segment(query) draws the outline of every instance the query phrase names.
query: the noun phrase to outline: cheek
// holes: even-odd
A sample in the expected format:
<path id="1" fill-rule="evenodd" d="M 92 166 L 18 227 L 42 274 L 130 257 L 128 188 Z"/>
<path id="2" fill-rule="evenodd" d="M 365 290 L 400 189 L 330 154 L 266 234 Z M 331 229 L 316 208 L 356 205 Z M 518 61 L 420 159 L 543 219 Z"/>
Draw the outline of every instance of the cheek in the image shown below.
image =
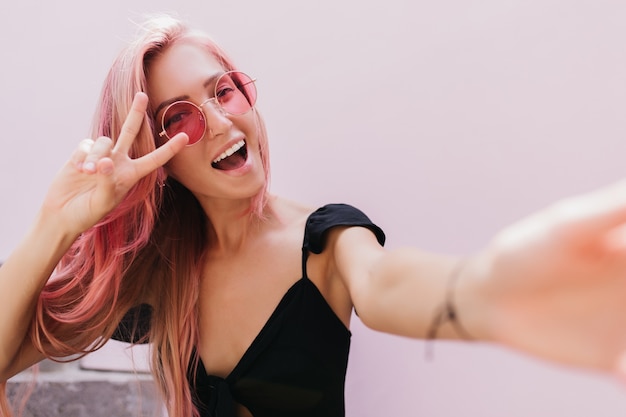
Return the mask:
<path id="1" fill-rule="evenodd" d="M 253 110 L 241 116 L 235 116 L 231 119 L 236 127 L 249 139 L 257 142 L 259 137 L 260 124 L 257 117 Z"/>
<path id="2" fill-rule="evenodd" d="M 193 170 L 189 168 L 195 166 L 196 162 L 193 161 L 187 153 L 192 148 L 184 148 L 164 165 L 164 169 L 169 176 L 171 176 L 180 182 L 183 182 L 180 180 L 189 176 L 189 173 L 193 172 Z"/>

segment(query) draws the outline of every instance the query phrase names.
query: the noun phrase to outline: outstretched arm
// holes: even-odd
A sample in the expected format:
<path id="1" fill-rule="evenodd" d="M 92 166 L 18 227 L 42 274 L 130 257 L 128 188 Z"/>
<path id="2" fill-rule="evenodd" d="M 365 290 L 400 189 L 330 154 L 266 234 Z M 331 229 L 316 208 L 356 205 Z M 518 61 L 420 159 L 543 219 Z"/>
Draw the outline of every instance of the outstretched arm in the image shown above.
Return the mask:
<path id="1" fill-rule="evenodd" d="M 26 337 L 38 296 L 61 258 L 80 234 L 95 224 L 121 202 L 132 186 L 141 178 L 163 165 L 185 145 L 187 140 L 186 135 L 179 135 L 154 151 L 137 159 L 131 159 L 127 154 L 143 123 L 148 100 L 145 94 L 138 92 L 116 144 L 110 138 L 100 137 L 96 141 L 84 140 L 54 179 L 31 229 L 0 268 L 0 383 L 41 358 Z"/>
<path id="2" fill-rule="evenodd" d="M 626 182 L 621 182 L 595 192 L 563 200 L 509 227 L 497 235 L 484 250 L 464 260 L 460 269 L 453 273 L 459 259 L 429 254 L 411 248 L 386 251 L 379 247 L 369 232 L 358 227 L 335 232 L 332 237 L 336 274 L 347 286 L 359 315 L 366 325 L 378 330 L 420 338 L 426 337 L 436 316 L 445 299 L 451 295 L 458 321 L 472 338 L 500 343 L 545 359 L 576 366 L 626 373 L 622 368 L 623 356 L 626 349 Z M 459 337 L 459 329 L 447 324 L 440 329 L 439 337 Z M 454 280 L 454 288 L 448 293 L 450 279 Z"/>

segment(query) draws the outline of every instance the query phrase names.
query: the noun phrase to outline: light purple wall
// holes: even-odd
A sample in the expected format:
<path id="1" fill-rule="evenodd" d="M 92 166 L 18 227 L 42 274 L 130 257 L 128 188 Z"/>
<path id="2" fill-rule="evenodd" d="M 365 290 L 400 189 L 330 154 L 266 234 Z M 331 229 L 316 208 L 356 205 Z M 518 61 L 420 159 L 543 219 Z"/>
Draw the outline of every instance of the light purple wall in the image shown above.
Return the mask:
<path id="1" fill-rule="evenodd" d="M 87 130 L 102 80 L 110 62 L 133 29 L 128 19 L 139 20 L 143 12 L 172 10 L 214 35 L 246 71 L 258 77 L 259 106 L 266 118 L 271 140 L 274 192 L 315 205 L 342 200 L 361 207 L 388 232 L 388 246 L 415 245 L 428 250 L 465 254 L 478 250 L 500 227 L 558 198 L 617 180 L 624 174 L 626 81 L 626 5 L 623 1 L 580 0 L 379 1 L 215 1 L 114 0 L 100 2 L 62 0 L 46 2 L 3 2 L 0 6 L 2 47 L 0 61 L 0 195 L 0 259 L 6 256 L 26 230 L 53 175 Z M 555 367 L 495 347 L 437 343 L 434 363 L 424 360 L 424 344 L 370 332 L 356 321 L 348 381 L 348 416 L 409 416 L 554 417 L 623 416 L 626 411 L 624 389 L 606 377 Z"/>

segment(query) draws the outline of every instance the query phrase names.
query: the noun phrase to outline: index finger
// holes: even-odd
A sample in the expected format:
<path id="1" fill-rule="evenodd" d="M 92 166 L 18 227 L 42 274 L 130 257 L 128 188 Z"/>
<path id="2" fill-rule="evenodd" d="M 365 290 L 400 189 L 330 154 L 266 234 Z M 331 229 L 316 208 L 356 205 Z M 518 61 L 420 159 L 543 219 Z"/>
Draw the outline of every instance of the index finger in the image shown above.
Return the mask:
<path id="1" fill-rule="evenodd" d="M 184 133 L 179 133 L 169 140 L 163 145 L 157 148 L 153 151 L 134 160 L 133 161 L 137 174 L 142 177 L 162 166 L 168 162 L 169 160 L 186 146 L 188 142 L 188 136 Z"/>
<path id="2" fill-rule="evenodd" d="M 132 144 L 139 132 L 145 116 L 145 112 L 147 108 L 148 98 L 146 94 L 142 92 L 137 92 L 133 100 L 130 111 L 123 124 L 118 138 L 113 151 L 121 152 L 127 154 Z"/>

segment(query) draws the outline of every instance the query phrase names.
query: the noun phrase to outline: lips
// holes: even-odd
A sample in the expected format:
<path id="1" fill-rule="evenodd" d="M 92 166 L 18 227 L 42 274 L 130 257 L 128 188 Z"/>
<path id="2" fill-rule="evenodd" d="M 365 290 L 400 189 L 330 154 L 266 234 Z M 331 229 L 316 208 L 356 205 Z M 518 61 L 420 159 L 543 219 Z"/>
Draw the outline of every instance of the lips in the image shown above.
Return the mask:
<path id="1" fill-rule="evenodd" d="M 246 142 L 242 139 L 227 149 L 214 160 L 213 160 L 211 164 L 213 168 L 226 171 L 241 168 L 245 164 L 248 155 Z"/>

